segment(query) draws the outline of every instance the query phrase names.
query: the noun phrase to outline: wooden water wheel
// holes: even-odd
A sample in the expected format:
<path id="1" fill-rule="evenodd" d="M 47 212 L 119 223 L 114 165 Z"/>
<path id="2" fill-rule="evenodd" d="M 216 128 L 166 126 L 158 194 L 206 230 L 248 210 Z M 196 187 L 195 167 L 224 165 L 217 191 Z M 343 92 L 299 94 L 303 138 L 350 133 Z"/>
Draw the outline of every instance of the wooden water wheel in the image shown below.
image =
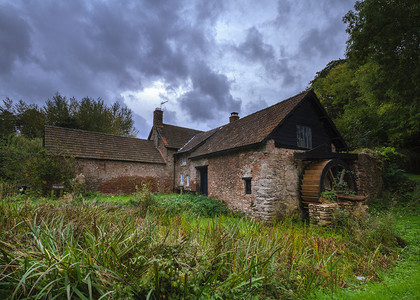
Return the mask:
<path id="1" fill-rule="evenodd" d="M 326 190 L 330 190 L 334 189 L 338 192 L 346 193 L 351 192 L 356 193 L 357 191 L 356 184 L 352 173 L 350 169 L 344 161 L 337 159 L 332 159 L 328 160 L 324 160 L 313 163 L 306 169 L 302 177 L 301 190 L 301 198 L 305 208 L 307 208 L 308 204 L 313 202 L 318 203 L 322 192 Z"/>

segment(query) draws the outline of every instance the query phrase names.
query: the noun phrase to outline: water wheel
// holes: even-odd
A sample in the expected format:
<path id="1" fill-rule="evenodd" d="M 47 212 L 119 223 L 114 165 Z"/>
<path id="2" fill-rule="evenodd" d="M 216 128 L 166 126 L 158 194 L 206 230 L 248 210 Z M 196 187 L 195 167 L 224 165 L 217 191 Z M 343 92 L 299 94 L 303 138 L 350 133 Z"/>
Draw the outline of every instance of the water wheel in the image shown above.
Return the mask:
<path id="1" fill-rule="evenodd" d="M 332 159 L 315 162 L 311 164 L 305 171 L 302 178 L 301 189 L 301 198 L 305 208 L 310 202 L 318 202 L 322 192 L 326 190 L 331 190 L 333 189 L 340 193 L 357 192 L 356 184 L 352 172 L 345 162 L 337 159 Z"/>

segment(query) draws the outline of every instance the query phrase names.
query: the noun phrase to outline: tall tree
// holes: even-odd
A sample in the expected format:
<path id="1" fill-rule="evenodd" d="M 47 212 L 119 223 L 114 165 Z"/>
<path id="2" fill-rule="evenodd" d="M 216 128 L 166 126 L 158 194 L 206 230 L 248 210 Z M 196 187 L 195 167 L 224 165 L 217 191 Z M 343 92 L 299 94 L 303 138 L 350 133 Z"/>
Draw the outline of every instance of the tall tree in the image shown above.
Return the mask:
<path id="1" fill-rule="evenodd" d="M 355 11 L 350 11 L 343 19 L 348 25 L 347 30 L 349 37 L 347 44 L 346 60 L 332 61 L 321 71 L 317 75 L 311 85 L 351 146 L 358 147 L 392 146 L 402 149 L 410 149 L 414 151 L 420 151 L 420 76 L 420 57 L 419 53 L 420 41 L 420 5 L 418 1 L 406 0 L 367 0 L 356 2 Z"/>
<path id="2" fill-rule="evenodd" d="M 16 132 L 16 114 L 12 100 L 8 98 L 7 98 L 3 100 L 3 105 L 0 106 L 0 137 L 3 137 L 12 134 Z"/>
<path id="3" fill-rule="evenodd" d="M 390 132 L 390 142 L 400 146 L 420 149 L 420 23 L 420 3 L 416 0 L 365 0 L 356 2 L 355 10 L 347 13 L 343 19 L 348 25 L 347 30 L 348 36 L 346 56 L 351 67 L 357 69 L 364 65 L 376 67 L 374 77 L 360 77 L 360 87 L 376 98 L 379 109 L 393 115 L 397 121 L 390 125 L 394 125 L 394 132 Z"/>

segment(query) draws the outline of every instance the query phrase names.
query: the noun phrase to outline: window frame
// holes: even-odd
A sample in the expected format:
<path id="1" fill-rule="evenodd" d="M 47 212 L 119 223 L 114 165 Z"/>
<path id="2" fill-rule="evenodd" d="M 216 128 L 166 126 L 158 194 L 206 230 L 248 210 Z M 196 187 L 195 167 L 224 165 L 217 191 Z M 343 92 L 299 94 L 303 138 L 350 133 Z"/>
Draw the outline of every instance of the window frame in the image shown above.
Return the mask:
<path id="1" fill-rule="evenodd" d="M 242 180 L 244 181 L 244 185 L 245 193 L 246 195 L 251 194 L 252 194 L 252 177 L 243 177 Z"/>
<path id="2" fill-rule="evenodd" d="M 296 143 L 297 147 L 302 148 L 308 149 L 312 149 L 312 128 L 309 126 L 300 124 L 296 124 L 296 139 L 297 137 Z"/>

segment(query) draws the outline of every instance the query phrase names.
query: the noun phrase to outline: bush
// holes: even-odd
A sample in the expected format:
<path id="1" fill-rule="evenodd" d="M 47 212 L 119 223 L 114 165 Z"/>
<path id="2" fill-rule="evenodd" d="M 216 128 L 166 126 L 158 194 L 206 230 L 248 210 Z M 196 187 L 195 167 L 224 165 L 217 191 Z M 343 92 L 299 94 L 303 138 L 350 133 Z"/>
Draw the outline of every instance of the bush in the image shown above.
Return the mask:
<path id="1" fill-rule="evenodd" d="M 68 190 L 71 186 L 71 181 L 75 176 L 75 167 L 74 158 L 67 158 L 60 155 L 48 153 L 44 148 L 29 160 L 28 165 L 25 171 L 25 176 L 28 180 L 31 186 L 32 193 L 34 193 L 47 196 L 51 190 L 53 184 L 63 184 Z"/>

